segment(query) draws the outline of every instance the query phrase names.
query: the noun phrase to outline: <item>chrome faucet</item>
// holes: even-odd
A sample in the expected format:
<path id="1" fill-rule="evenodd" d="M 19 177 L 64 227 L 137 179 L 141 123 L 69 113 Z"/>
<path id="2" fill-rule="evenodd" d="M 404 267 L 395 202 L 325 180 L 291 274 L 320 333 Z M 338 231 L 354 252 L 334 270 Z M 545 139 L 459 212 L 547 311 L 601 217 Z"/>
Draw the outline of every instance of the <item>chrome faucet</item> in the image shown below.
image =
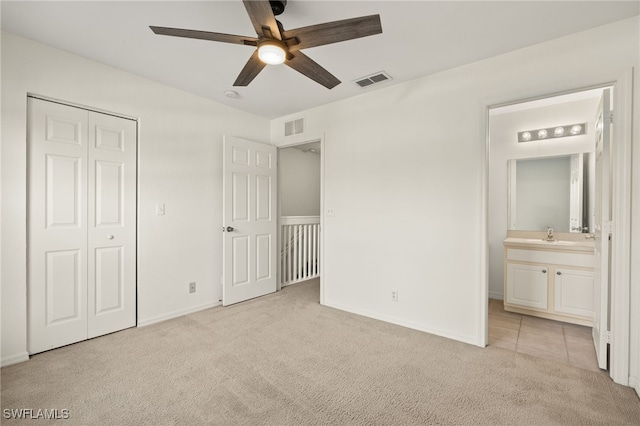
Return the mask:
<path id="1" fill-rule="evenodd" d="M 547 227 L 547 240 L 552 241 L 550 240 L 554 240 L 553 228 L 549 227 Z"/>

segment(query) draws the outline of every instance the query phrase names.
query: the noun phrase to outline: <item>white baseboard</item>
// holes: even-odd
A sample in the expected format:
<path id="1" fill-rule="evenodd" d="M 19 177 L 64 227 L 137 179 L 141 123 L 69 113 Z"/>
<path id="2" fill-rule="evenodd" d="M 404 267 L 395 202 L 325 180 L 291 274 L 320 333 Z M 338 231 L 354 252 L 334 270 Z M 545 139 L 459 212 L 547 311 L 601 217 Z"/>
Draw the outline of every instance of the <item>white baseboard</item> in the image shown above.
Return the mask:
<path id="1" fill-rule="evenodd" d="M 29 360 L 29 356 L 28 352 L 25 352 L 18 354 L 3 358 L 2 358 L 0 366 L 4 367 L 22 362 L 27 361 Z"/>
<path id="2" fill-rule="evenodd" d="M 485 346 L 484 342 L 478 342 L 478 337 L 461 335 L 453 333 L 449 331 L 428 327 L 423 325 L 397 318 L 392 316 L 384 315 L 351 307 L 325 300 L 324 306 L 326 306 L 355 314 L 405 327 L 461 342 L 484 348 Z"/>
<path id="3" fill-rule="evenodd" d="M 492 292 L 490 291 L 488 295 L 491 299 L 503 300 L 504 298 L 504 296 L 502 292 Z"/>
<path id="4" fill-rule="evenodd" d="M 158 316 L 146 319 L 138 320 L 137 327 L 142 327 L 146 326 L 171 319 L 179 317 L 221 305 L 222 303 L 218 301 L 218 302 L 209 303 L 201 305 L 186 309 L 174 311 Z"/>

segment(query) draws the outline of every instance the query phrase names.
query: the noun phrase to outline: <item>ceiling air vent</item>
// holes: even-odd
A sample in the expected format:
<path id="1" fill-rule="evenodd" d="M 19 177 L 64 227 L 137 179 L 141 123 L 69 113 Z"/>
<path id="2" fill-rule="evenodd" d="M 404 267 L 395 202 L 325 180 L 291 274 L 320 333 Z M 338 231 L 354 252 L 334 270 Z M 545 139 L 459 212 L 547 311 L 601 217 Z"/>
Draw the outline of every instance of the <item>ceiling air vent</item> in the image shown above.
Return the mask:
<path id="1" fill-rule="evenodd" d="M 361 87 L 365 87 L 376 84 L 384 82 L 392 79 L 386 72 L 382 71 L 371 75 L 354 81 L 355 83 Z"/>
<path id="2" fill-rule="evenodd" d="M 285 123 L 285 136 L 291 136 L 299 134 L 302 134 L 304 131 L 304 121 L 303 117 L 298 119 L 286 122 Z"/>

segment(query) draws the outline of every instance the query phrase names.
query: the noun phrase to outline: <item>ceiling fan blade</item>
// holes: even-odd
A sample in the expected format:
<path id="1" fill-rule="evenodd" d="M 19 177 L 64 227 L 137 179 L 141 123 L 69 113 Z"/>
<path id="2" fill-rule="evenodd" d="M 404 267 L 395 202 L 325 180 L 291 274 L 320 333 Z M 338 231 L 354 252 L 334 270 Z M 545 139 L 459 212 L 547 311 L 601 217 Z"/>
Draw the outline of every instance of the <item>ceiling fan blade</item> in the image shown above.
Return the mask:
<path id="1" fill-rule="evenodd" d="M 250 37 L 228 34 L 186 29 L 169 28 L 165 27 L 150 26 L 150 28 L 155 34 L 197 39 L 246 45 L 257 46 L 258 39 L 254 37 Z"/>
<path id="2" fill-rule="evenodd" d="M 240 73 L 233 85 L 236 86 L 247 86 L 260 72 L 266 65 L 258 58 L 258 54 L 257 49 L 249 59 Z"/>
<path id="3" fill-rule="evenodd" d="M 292 58 L 285 61 L 287 65 L 306 76 L 327 88 L 330 89 L 341 83 L 338 79 L 317 63 L 299 51 L 294 54 Z"/>
<path id="4" fill-rule="evenodd" d="M 256 32 L 260 36 L 265 36 L 268 38 L 274 38 L 278 40 L 282 39 L 281 33 L 274 15 L 272 11 L 271 6 L 268 0 L 243 0 L 247 12 Z M 265 34 L 265 28 L 267 28 L 270 34 Z"/>
<path id="5" fill-rule="evenodd" d="M 301 49 L 319 46 L 368 36 L 382 33 L 380 15 L 372 15 L 362 17 L 354 18 L 315 25 L 284 31 L 282 35 L 284 40 L 296 38 L 299 44 L 291 44 L 288 49 L 294 51 Z"/>

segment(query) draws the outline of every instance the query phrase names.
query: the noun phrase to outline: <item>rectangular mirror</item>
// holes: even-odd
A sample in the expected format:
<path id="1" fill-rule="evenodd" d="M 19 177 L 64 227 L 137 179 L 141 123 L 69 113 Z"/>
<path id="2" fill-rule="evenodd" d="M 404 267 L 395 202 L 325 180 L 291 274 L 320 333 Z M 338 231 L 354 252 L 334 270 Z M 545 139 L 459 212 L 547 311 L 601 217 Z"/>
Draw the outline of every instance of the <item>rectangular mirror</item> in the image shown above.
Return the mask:
<path id="1" fill-rule="evenodd" d="M 590 226 L 593 209 L 593 187 L 595 160 L 593 153 L 579 153 L 570 155 L 509 160 L 508 230 L 543 231 L 552 228 L 557 232 L 591 232 Z"/>

